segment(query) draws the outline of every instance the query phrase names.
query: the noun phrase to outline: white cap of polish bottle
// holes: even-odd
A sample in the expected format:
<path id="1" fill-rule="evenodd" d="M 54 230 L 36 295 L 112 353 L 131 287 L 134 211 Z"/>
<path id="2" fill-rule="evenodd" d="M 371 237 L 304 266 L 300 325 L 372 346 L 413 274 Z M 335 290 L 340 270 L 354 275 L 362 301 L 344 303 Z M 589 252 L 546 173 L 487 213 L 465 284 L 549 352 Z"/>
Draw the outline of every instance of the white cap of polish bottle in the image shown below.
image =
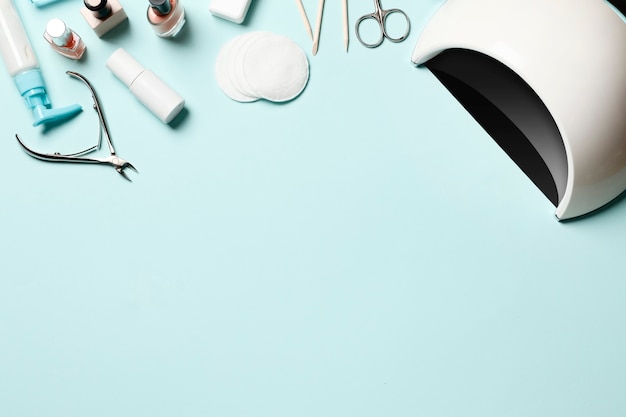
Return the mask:
<path id="1" fill-rule="evenodd" d="M 154 73 L 144 67 L 122 48 L 119 48 L 110 56 L 106 63 L 106 67 L 121 81 L 127 86 L 132 94 L 164 123 L 169 123 L 178 115 L 185 105 L 184 99 L 164 82 Z"/>

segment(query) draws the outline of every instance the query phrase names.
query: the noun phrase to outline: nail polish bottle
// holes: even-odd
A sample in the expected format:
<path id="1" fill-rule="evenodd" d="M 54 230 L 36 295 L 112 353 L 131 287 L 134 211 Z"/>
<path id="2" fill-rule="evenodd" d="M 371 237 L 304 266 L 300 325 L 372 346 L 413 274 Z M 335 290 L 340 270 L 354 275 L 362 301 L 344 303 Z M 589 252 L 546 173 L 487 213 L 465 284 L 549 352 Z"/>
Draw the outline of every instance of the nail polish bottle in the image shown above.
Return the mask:
<path id="1" fill-rule="evenodd" d="M 94 31 L 99 38 L 127 19 L 127 16 L 125 11 L 118 0 L 84 0 L 84 6 L 81 10 L 81 13 L 89 25 Z"/>
<path id="2" fill-rule="evenodd" d="M 54 18 L 47 23 L 46 29 L 44 33 L 44 37 L 55 51 L 68 58 L 76 60 L 80 59 L 83 55 L 86 49 L 85 44 L 79 35 L 68 27 L 63 20 Z"/>
<path id="3" fill-rule="evenodd" d="M 149 0 L 150 4 L 147 10 L 147 18 L 157 35 L 161 37 L 172 37 L 177 35 L 185 24 L 185 14 L 183 6 L 180 4 L 180 0 Z"/>

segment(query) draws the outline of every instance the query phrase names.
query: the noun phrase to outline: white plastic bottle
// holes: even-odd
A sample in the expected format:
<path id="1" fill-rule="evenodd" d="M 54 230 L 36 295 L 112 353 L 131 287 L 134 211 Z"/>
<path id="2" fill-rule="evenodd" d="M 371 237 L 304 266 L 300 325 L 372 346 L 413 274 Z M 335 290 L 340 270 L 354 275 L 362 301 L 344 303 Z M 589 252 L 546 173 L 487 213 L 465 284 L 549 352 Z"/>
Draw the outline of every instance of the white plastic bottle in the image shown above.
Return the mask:
<path id="1" fill-rule="evenodd" d="M 145 68 L 128 53 L 123 48 L 119 48 L 110 56 L 106 63 L 106 67 L 121 81 L 127 86 L 132 94 L 145 106 L 164 123 L 170 123 L 182 110 L 185 104 L 185 100 L 154 73 L 150 70 Z"/>
<path id="2" fill-rule="evenodd" d="M 45 123 L 62 120 L 71 116 L 81 111 L 81 106 L 73 105 L 57 109 L 52 109 L 41 72 L 36 58 L 21 20 L 11 0 L 0 0 L 0 50 L 9 74 L 13 79 L 28 108 L 32 111 L 35 118 L 35 126 Z"/>

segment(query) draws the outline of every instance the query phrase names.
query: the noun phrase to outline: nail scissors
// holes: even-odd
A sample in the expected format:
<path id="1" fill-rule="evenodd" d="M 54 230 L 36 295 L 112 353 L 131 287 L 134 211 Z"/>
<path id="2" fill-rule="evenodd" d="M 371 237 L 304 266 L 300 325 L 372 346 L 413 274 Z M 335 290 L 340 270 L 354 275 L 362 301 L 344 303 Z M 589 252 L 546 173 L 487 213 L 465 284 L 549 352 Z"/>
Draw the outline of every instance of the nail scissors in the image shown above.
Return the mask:
<path id="1" fill-rule="evenodd" d="M 408 37 L 410 30 L 410 20 L 405 12 L 397 8 L 391 9 L 383 9 L 379 0 L 374 0 L 375 9 L 373 13 L 364 15 L 356 21 L 355 28 L 356 36 L 360 43 L 369 48 L 375 48 L 382 44 L 385 37 L 390 41 L 395 43 L 403 41 Z M 396 38 L 389 35 L 387 31 L 387 19 L 394 14 L 401 15 L 406 21 L 406 29 L 403 35 Z M 380 36 L 376 42 L 368 43 L 361 38 L 361 24 L 368 20 L 374 20 L 378 25 L 380 29 Z"/>
<path id="2" fill-rule="evenodd" d="M 109 130 L 100 104 L 95 91 L 90 82 L 81 74 L 71 71 L 66 71 L 66 74 L 83 82 L 89 89 L 94 101 L 93 107 L 98 115 L 100 128 L 98 143 L 92 147 L 76 153 L 68 154 L 62 154 L 57 152 L 50 154 L 41 153 L 33 150 L 26 146 L 16 133 L 16 139 L 27 154 L 37 159 L 50 162 L 67 162 L 97 164 L 107 164 L 112 166 L 127 180 L 131 181 L 123 170 L 127 168 L 137 171 L 131 163 L 117 156 L 111 140 Z M 81 156 L 100 149 L 103 135 L 105 137 L 109 150 L 110 156 L 101 158 L 91 158 Z"/>

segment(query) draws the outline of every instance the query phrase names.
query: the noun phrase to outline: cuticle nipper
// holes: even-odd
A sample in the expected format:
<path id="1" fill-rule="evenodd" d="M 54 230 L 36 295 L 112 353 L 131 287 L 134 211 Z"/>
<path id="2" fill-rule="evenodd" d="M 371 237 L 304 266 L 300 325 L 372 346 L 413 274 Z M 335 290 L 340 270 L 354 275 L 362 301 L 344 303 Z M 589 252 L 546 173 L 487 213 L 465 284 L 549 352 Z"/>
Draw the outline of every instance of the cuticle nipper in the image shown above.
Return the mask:
<path id="1" fill-rule="evenodd" d="M 100 164 L 107 164 L 113 166 L 119 174 L 131 182 L 124 170 L 128 168 L 138 172 L 131 163 L 121 158 L 117 155 L 112 142 L 106 120 L 94 88 L 88 80 L 82 75 L 76 72 L 66 70 L 66 74 L 83 82 L 89 89 L 94 102 L 93 107 L 98 115 L 100 126 L 98 143 L 91 147 L 80 152 L 69 154 L 63 154 L 56 152 L 51 154 L 41 153 L 33 150 L 26 146 L 16 133 L 16 138 L 24 151 L 32 157 L 41 160 L 51 162 L 66 162 L 77 163 Z M 105 137 L 110 153 L 109 157 L 99 158 L 93 158 L 81 156 L 100 149 L 103 135 Z"/>

